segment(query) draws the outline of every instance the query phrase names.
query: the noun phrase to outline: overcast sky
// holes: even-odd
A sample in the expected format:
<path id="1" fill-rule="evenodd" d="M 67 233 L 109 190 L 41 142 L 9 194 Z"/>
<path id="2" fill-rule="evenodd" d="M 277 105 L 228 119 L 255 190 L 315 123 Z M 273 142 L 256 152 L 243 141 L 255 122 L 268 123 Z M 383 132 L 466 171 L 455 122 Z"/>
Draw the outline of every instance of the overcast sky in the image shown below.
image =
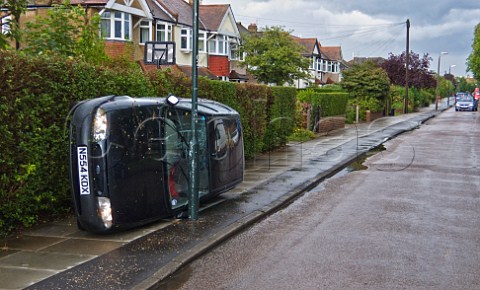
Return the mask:
<path id="1" fill-rule="evenodd" d="M 471 51 L 475 27 L 480 21 L 480 0 L 344 0 L 203 0 L 202 4 L 230 4 L 237 22 L 241 22 L 246 27 L 251 23 L 256 23 L 258 27 L 273 26 L 282 26 L 284 30 L 291 31 L 293 35 L 306 38 L 315 37 L 325 46 L 341 45 L 345 61 L 351 60 L 353 56 L 366 57 L 387 57 L 390 52 L 399 56 L 406 48 L 406 20 L 410 19 L 410 50 L 422 56 L 427 52 L 432 59 L 430 69 L 436 72 L 438 67 L 438 59 L 440 52 L 449 52 L 441 57 L 441 74 L 449 71 L 456 76 L 465 76 L 466 60 Z"/>

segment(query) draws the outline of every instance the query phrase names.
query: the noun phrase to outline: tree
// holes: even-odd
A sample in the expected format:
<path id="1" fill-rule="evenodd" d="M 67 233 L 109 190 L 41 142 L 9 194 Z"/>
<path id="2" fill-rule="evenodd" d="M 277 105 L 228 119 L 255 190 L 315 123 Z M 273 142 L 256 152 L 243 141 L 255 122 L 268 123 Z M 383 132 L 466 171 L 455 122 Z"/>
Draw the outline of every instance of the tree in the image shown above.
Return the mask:
<path id="1" fill-rule="evenodd" d="M 436 81 L 433 75 L 429 72 L 429 68 L 431 59 L 428 54 L 424 54 L 422 58 L 417 54 L 412 51 L 409 55 L 409 87 L 422 88 L 436 88 Z M 381 66 L 387 73 L 390 80 L 394 85 L 405 85 L 405 79 L 406 53 L 404 52 L 400 55 L 395 55 L 390 53 L 388 58 Z"/>
<path id="2" fill-rule="evenodd" d="M 387 98 L 390 88 L 390 81 L 386 72 L 372 61 L 368 61 L 361 64 L 355 64 L 343 72 L 343 78 L 341 85 L 344 90 L 350 93 L 351 100 L 349 101 L 350 105 L 360 106 L 360 118 L 363 120 L 367 110 L 374 112 L 380 112 L 389 107 L 387 103 L 388 99 Z M 347 119 L 349 122 L 353 121 L 353 117 L 354 111 L 350 110 L 347 113 Z"/>
<path id="3" fill-rule="evenodd" d="M 274 27 L 270 28 L 266 27 L 262 32 L 253 34 L 244 35 L 244 42 L 242 49 L 246 54 L 245 60 L 242 65 L 247 66 L 248 71 L 256 77 L 260 82 L 267 83 L 274 83 L 280 85 L 284 84 L 285 82 L 292 83 L 294 79 L 301 79 L 307 77 L 310 60 L 301 54 L 302 48 L 291 38 L 289 33 L 278 27 Z"/>
<path id="4" fill-rule="evenodd" d="M 15 48 L 18 50 L 20 46 L 21 35 L 20 24 L 19 26 L 21 15 L 24 14 L 27 8 L 27 4 L 28 0 L 7 0 L 2 2 L 2 4 L 0 4 L 0 8 L 8 10 L 11 17 L 6 22 L 1 24 L 9 27 L 8 31 L 5 35 L 0 32 L 0 49 L 5 49 L 9 47 L 9 40 L 15 41 Z"/>
<path id="5" fill-rule="evenodd" d="M 463 77 L 459 77 L 458 80 L 457 91 L 462 92 L 473 92 L 477 84 L 469 82 Z"/>
<path id="6" fill-rule="evenodd" d="M 390 87 L 390 81 L 386 72 L 372 61 L 368 61 L 361 64 L 356 64 L 352 66 L 347 70 L 343 71 L 343 79 L 341 83 L 342 88 L 350 93 L 351 97 L 372 97 L 378 99 L 383 99 L 388 94 Z"/>
<path id="7" fill-rule="evenodd" d="M 476 25 L 474 33 L 474 37 L 472 45 L 472 51 L 467 59 L 467 71 L 471 71 L 472 72 L 475 79 L 479 80 L 480 78 L 480 23 Z"/>
<path id="8" fill-rule="evenodd" d="M 80 6 L 72 6 L 68 0 L 59 5 L 54 5 L 48 12 L 47 17 L 38 17 L 32 22 L 27 23 L 24 33 L 24 37 L 26 45 L 24 49 L 25 53 L 33 55 L 46 54 L 53 54 L 81 59 L 93 63 L 100 63 L 106 60 L 107 58 L 104 48 L 104 43 L 99 34 L 98 29 L 100 21 L 100 17 L 96 13 L 93 17 L 89 18 L 87 12 Z"/>

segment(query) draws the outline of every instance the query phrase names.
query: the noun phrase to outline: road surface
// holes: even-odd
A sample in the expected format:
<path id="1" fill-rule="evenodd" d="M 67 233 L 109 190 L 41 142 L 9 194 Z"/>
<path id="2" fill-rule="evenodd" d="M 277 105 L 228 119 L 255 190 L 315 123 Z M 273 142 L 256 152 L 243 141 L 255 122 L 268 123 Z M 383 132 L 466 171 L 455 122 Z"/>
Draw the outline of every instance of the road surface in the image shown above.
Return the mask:
<path id="1" fill-rule="evenodd" d="M 269 217 L 185 267 L 160 285 L 158 289 L 480 289 L 480 114 L 475 112 L 455 112 L 451 108 L 410 133 L 403 134 L 385 143 L 385 150 L 367 159 L 364 169 L 346 174 L 342 173 L 302 196 L 289 206 Z"/>

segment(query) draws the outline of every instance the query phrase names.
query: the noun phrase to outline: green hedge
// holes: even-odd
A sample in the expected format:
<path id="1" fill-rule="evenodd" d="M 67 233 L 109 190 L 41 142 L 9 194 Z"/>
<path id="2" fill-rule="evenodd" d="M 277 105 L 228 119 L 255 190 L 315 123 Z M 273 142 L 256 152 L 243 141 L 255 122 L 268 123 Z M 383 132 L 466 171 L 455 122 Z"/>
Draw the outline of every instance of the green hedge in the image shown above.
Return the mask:
<path id="1" fill-rule="evenodd" d="M 340 89 L 334 88 L 317 89 L 309 88 L 310 89 L 300 90 L 297 95 L 297 99 L 307 105 L 307 107 L 311 108 L 310 119 L 310 124 L 307 124 L 308 128 L 316 128 L 316 123 L 322 118 L 333 116 L 345 116 L 347 109 L 348 97 L 348 93 L 341 91 Z"/>
<path id="2" fill-rule="evenodd" d="M 312 97 L 312 105 L 320 107 L 321 113 L 321 117 L 335 116 L 344 115 L 345 113 L 348 100 L 348 93 L 340 92 L 330 92 L 328 93 L 315 93 Z"/>
<path id="3" fill-rule="evenodd" d="M 33 59 L 14 53 L 0 52 L 0 117 L 2 121 L 0 125 L 0 194 L 0 234 L 5 235 L 19 225 L 28 227 L 35 223 L 40 215 L 52 217 L 63 214 L 70 209 L 70 200 L 67 151 L 67 141 L 68 135 L 65 125 L 70 105 L 79 100 L 110 94 L 149 95 L 153 92 L 150 85 L 139 71 L 122 71 L 97 68 L 70 60 L 39 57 Z"/>
<path id="4" fill-rule="evenodd" d="M 68 113 L 72 105 L 78 101 L 105 95 L 162 96 L 173 93 L 181 97 L 191 96 L 191 82 L 188 78 L 170 71 L 145 74 L 139 69 L 131 66 L 110 68 L 93 66 L 70 59 L 55 59 L 44 56 L 31 58 L 12 52 L 2 52 L 0 54 L 0 114 L 1 120 L 0 129 L 0 236 L 5 236 L 17 227 L 28 227 L 36 223 L 40 218 L 51 219 L 72 211 L 68 171 L 68 135 L 66 124 Z M 275 122 L 279 119 L 286 120 L 295 114 L 295 88 L 273 88 L 263 85 L 243 84 L 215 81 L 199 78 L 199 97 L 215 100 L 231 106 L 241 114 L 245 144 L 245 156 L 250 158 L 263 150 L 284 145 L 291 130 L 290 122 Z M 267 131 L 271 134 L 266 138 Z"/>
<path id="5" fill-rule="evenodd" d="M 423 89 L 409 88 L 409 112 L 415 111 L 422 107 L 428 106 L 435 101 L 435 89 Z M 392 102 L 392 108 L 398 112 L 402 112 L 404 104 L 405 92 L 405 87 L 401 86 L 392 85 L 390 90 L 390 94 Z"/>
<path id="6" fill-rule="evenodd" d="M 297 89 L 290 87 L 271 87 L 272 94 L 268 98 L 267 126 L 267 130 L 264 141 L 264 150 L 271 150 L 284 145 L 288 140 L 288 138 L 293 132 L 296 122 L 295 118 L 296 114 L 296 97 Z"/>

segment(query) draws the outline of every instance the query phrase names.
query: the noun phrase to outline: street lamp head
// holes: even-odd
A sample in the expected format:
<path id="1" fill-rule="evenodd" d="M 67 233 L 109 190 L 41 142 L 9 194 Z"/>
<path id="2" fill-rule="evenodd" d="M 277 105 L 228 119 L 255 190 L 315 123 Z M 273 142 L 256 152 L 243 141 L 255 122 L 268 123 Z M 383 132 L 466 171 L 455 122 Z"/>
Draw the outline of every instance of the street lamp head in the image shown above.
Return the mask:
<path id="1" fill-rule="evenodd" d="M 448 52 L 441 52 L 441 55 L 445 55 L 449 53 Z"/>

